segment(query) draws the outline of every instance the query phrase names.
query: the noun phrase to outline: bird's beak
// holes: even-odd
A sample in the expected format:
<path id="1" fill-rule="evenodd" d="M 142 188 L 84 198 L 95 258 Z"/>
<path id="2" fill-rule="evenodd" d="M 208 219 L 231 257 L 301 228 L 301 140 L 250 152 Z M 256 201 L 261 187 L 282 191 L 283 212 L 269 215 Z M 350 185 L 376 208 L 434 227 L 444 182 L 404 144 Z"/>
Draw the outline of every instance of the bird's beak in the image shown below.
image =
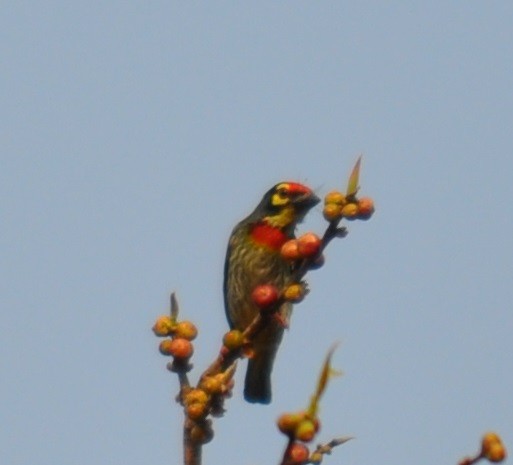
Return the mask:
<path id="1" fill-rule="evenodd" d="M 320 198 L 312 192 L 300 196 L 293 200 L 294 205 L 299 209 L 307 211 L 316 205 L 320 202 Z"/>

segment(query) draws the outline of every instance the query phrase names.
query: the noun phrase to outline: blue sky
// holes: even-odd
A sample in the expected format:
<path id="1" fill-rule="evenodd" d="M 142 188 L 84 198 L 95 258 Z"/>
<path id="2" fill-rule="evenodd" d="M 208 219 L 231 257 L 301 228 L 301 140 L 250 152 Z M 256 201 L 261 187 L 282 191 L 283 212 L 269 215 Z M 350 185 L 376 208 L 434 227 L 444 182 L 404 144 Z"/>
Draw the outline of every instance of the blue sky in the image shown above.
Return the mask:
<path id="1" fill-rule="evenodd" d="M 0 347 L 1 393 L 0 450 L 6 465 L 181 463 L 181 413 L 173 401 L 178 381 L 167 372 L 150 329 L 156 316 L 165 312 L 170 290 L 177 290 L 184 318 L 195 320 L 200 330 L 195 357 L 195 376 L 213 357 L 225 328 L 221 289 L 226 240 L 233 225 L 248 213 L 272 184 L 289 178 L 309 184 L 321 195 L 334 188 L 342 189 L 356 157 L 363 152 L 362 193 L 374 197 L 378 210 L 370 222 L 351 223 L 349 237 L 328 246 L 326 266 L 308 276 L 312 293 L 296 308 L 274 371 L 274 402 L 267 408 L 242 403 L 240 375 L 225 418 L 215 421 L 216 439 L 204 449 L 205 463 L 276 464 L 285 442 L 273 424 L 279 413 L 305 407 L 321 362 L 332 341 L 342 341 L 333 361 L 346 375 L 332 382 L 323 400 L 321 442 L 339 435 L 354 435 L 358 439 L 339 448 L 325 463 L 452 463 L 476 449 L 481 432 L 495 428 L 513 448 L 512 236 L 513 6 L 510 2 L 215 2 L 12 2 L 2 8 L 0 93 L 1 329 Z M 321 232 L 325 225 L 318 207 L 300 229 Z"/>

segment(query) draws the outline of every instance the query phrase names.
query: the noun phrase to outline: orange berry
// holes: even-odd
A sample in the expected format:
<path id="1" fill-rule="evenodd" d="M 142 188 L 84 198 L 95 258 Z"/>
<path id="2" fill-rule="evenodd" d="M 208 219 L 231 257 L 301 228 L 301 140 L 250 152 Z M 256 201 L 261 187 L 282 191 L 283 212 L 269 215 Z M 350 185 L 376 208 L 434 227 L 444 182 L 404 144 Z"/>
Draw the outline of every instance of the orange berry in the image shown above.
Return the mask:
<path id="1" fill-rule="evenodd" d="M 191 404 L 186 407 L 186 413 L 189 418 L 195 421 L 205 418 L 208 413 L 208 409 L 206 404 L 197 402 L 192 404 Z"/>
<path id="2" fill-rule="evenodd" d="M 306 442 L 310 442 L 314 438 L 315 434 L 315 426 L 312 421 L 308 419 L 303 419 L 298 425 L 295 430 L 294 434 L 295 438 L 301 441 Z"/>
<path id="3" fill-rule="evenodd" d="M 338 191 L 330 191 L 325 197 L 324 201 L 325 205 L 332 204 L 343 206 L 347 203 L 346 196 L 340 192 Z"/>
<path id="4" fill-rule="evenodd" d="M 284 243 L 281 249 L 281 255 L 284 259 L 294 261 L 300 259 L 301 257 L 298 246 L 298 241 L 295 239 L 291 239 Z"/>
<path id="5" fill-rule="evenodd" d="M 359 212 L 358 205 L 354 203 L 347 203 L 342 209 L 342 216 L 348 219 L 348 220 L 352 220 L 356 218 Z"/>
<path id="6" fill-rule="evenodd" d="M 482 446 L 481 455 L 486 458 L 491 462 L 500 462 L 505 459 L 507 453 L 505 448 L 499 435 L 493 432 L 487 432 L 483 437 L 482 442 Z"/>
<path id="7" fill-rule="evenodd" d="M 292 465 L 297 465 L 304 464 L 308 460 L 309 456 L 309 451 L 308 447 L 301 443 L 295 442 L 289 447 L 288 452 L 288 458 L 290 460 L 286 463 L 290 463 Z"/>
<path id="8" fill-rule="evenodd" d="M 375 210 L 374 204 L 373 200 L 369 197 L 364 197 L 358 200 L 358 218 L 363 219 L 368 219 L 371 217 Z"/>
<path id="9" fill-rule="evenodd" d="M 285 289 L 283 296 L 285 300 L 295 303 L 298 303 L 302 301 L 306 295 L 305 288 L 302 284 L 292 284 Z"/>
<path id="10" fill-rule="evenodd" d="M 176 338 L 171 341 L 170 347 L 171 355 L 176 359 L 186 360 L 191 357 L 194 351 L 192 343 L 186 339 L 182 338 Z"/>
<path id="11" fill-rule="evenodd" d="M 487 456 L 487 459 L 491 462 L 497 463 L 502 461 L 506 458 L 507 454 L 505 447 L 501 444 L 496 444 L 491 447 L 489 452 Z"/>
<path id="12" fill-rule="evenodd" d="M 170 316 L 164 315 L 159 317 L 152 328 L 152 330 L 156 336 L 161 337 L 168 336 L 172 334 L 175 326 Z"/>
<path id="13" fill-rule="evenodd" d="M 285 413 L 281 415 L 277 420 L 277 425 L 280 431 L 287 435 L 293 434 L 296 429 L 298 425 L 304 418 L 304 414 L 302 413 Z"/>
<path id="14" fill-rule="evenodd" d="M 238 330 L 231 330 L 225 334 L 223 338 L 223 342 L 224 346 L 230 350 L 234 350 L 240 348 L 244 343 L 244 337 L 242 332 Z"/>
<path id="15" fill-rule="evenodd" d="M 266 309 L 270 307 L 278 301 L 279 294 L 277 289 L 275 286 L 268 284 L 256 286 L 253 291 L 251 296 L 254 303 L 261 309 Z"/>
<path id="16" fill-rule="evenodd" d="M 483 450 L 498 442 L 500 443 L 501 441 L 499 435 L 494 432 L 489 432 L 485 433 L 482 439 L 482 446 Z"/>
<path id="17" fill-rule="evenodd" d="M 342 206 L 334 203 L 329 203 L 324 206 L 323 210 L 323 214 L 324 218 L 328 221 L 334 221 L 339 220 L 342 216 Z"/>
<path id="18" fill-rule="evenodd" d="M 309 232 L 304 234 L 298 238 L 298 249 L 301 256 L 305 258 L 311 258 L 316 257 L 319 253 L 321 249 L 322 242 L 320 238 L 313 232 Z"/>
<path id="19" fill-rule="evenodd" d="M 160 351 L 162 355 L 170 356 L 173 355 L 171 348 L 172 344 L 172 339 L 164 339 L 166 340 L 161 341 L 159 345 L 159 351 Z"/>
<path id="20" fill-rule="evenodd" d="M 182 338 L 186 339 L 190 341 L 196 338 L 197 334 L 197 328 L 192 322 L 184 320 L 176 324 L 175 333 L 176 337 Z"/>
<path id="21" fill-rule="evenodd" d="M 206 392 L 202 389 L 193 389 L 186 393 L 183 400 L 183 401 L 185 405 L 190 405 L 194 403 L 201 403 L 206 404 L 208 401 L 208 396 Z"/>

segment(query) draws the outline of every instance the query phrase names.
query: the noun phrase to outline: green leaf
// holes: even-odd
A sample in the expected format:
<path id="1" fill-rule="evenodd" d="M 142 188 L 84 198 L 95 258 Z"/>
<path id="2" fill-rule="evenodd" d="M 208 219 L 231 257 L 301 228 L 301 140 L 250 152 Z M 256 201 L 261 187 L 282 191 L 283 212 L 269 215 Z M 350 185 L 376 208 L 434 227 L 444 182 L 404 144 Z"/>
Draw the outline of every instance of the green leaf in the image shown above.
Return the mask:
<path id="1" fill-rule="evenodd" d="M 334 352 L 338 344 L 334 344 L 329 350 L 322 367 L 319 377 L 315 393 L 311 398 L 310 404 L 308 410 L 308 414 L 311 418 L 315 418 L 317 414 L 319 401 L 325 390 L 327 386 L 328 382 L 331 377 L 340 375 L 341 372 L 334 370 L 331 366 L 331 360 Z"/>
<path id="2" fill-rule="evenodd" d="M 353 168 L 350 176 L 348 182 L 346 196 L 355 196 L 359 188 L 359 178 L 362 155 L 360 155 L 357 160 Z"/>

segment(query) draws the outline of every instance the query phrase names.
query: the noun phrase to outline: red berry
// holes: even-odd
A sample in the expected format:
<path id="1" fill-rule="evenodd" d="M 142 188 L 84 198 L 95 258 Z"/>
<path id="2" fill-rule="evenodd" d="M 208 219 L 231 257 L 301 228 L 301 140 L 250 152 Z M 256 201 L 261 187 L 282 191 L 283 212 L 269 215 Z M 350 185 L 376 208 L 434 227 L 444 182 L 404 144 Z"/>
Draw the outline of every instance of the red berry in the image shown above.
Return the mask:
<path id="1" fill-rule="evenodd" d="M 311 258 L 315 257 L 319 254 L 321 247 L 322 242 L 320 238 L 315 234 L 310 232 L 304 234 L 298 238 L 298 249 L 301 256 L 305 258 Z"/>
<path id="2" fill-rule="evenodd" d="M 296 465 L 304 464 L 308 460 L 309 456 L 309 451 L 308 447 L 303 444 L 297 442 L 292 444 L 288 450 L 288 458 L 291 460 L 288 463 Z"/>
<path id="3" fill-rule="evenodd" d="M 170 348 L 171 355 L 177 359 L 185 360 L 191 357 L 194 351 L 192 343 L 188 340 L 183 338 L 176 338 L 171 341 Z"/>
<path id="4" fill-rule="evenodd" d="M 358 200 L 358 218 L 363 219 L 369 219 L 372 215 L 373 214 L 375 209 L 373 200 L 369 197 L 364 197 Z"/>
<path id="5" fill-rule="evenodd" d="M 253 291 L 251 296 L 254 303 L 261 309 L 267 309 L 278 301 L 279 294 L 277 289 L 275 286 L 268 284 L 256 286 Z"/>

